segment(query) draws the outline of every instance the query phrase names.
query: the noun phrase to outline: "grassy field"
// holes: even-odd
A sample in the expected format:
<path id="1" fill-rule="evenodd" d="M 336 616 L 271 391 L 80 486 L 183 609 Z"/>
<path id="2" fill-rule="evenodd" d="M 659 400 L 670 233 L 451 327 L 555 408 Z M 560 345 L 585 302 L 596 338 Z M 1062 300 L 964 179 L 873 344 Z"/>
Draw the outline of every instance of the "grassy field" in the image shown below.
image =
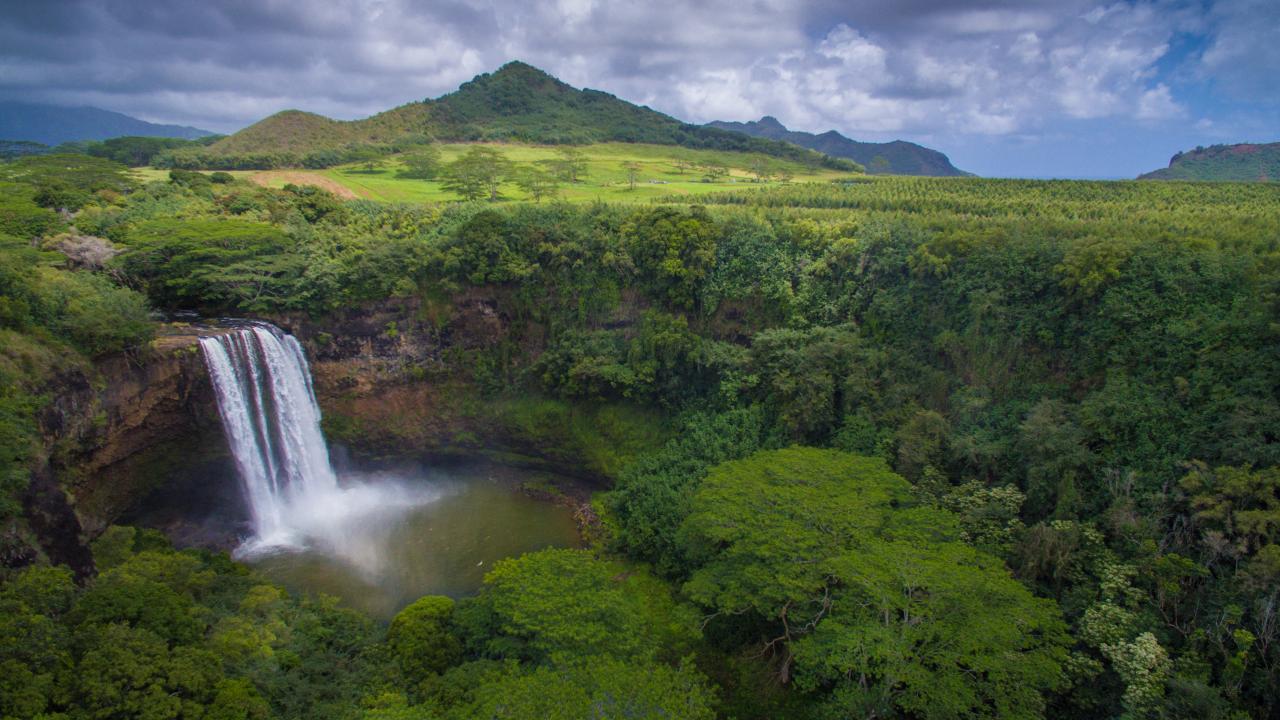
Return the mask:
<path id="1" fill-rule="evenodd" d="M 617 143 L 603 143 L 578 147 L 585 155 L 586 173 L 577 184 L 562 184 L 559 190 L 560 198 L 572 202 L 606 201 L 613 202 L 636 202 L 669 195 L 695 195 L 747 186 L 757 187 L 783 184 L 779 179 L 758 183 L 750 171 L 753 161 L 761 160 L 776 173 L 784 169 L 792 174 L 792 182 L 821 181 L 844 177 L 848 174 L 761 155 L 716 151 L 693 150 L 672 146 Z M 442 189 L 439 182 L 396 177 L 402 166 L 396 155 L 381 161 L 371 170 L 359 163 L 320 170 L 236 171 L 231 174 L 271 187 L 281 187 L 288 183 L 318 185 L 345 197 L 357 197 L 389 202 L 433 202 L 455 200 L 459 197 Z M 517 165 L 557 158 L 556 147 L 489 143 Z M 676 165 L 678 159 L 685 159 L 695 164 L 715 162 L 730 168 L 729 175 L 716 182 L 703 182 L 701 172 L 695 168 L 682 171 Z M 441 144 L 442 164 L 453 160 L 466 151 L 471 144 Z M 500 190 L 505 201 L 523 201 L 529 199 L 514 183 L 506 183 Z M 167 178 L 167 171 L 143 169 L 138 171 L 141 178 L 148 180 Z M 640 166 L 634 189 L 630 185 L 625 164 L 634 162 Z"/>

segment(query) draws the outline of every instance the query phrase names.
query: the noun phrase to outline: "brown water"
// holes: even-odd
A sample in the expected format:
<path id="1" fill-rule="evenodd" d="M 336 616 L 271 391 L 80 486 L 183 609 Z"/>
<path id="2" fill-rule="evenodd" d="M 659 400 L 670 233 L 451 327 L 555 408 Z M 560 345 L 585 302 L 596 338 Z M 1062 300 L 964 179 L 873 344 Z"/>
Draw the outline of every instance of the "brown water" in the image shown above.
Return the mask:
<path id="1" fill-rule="evenodd" d="M 344 482 L 393 483 L 415 498 L 414 504 L 400 511 L 372 515 L 347 529 L 340 553 L 319 548 L 276 552 L 245 559 L 260 572 L 294 591 L 335 595 L 349 606 L 385 619 L 417 598 L 429 594 L 461 596 L 476 592 L 485 574 L 498 560 L 550 547 L 576 547 L 581 541 L 569 507 L 534 499 L 519 490 L 520 483 L 533 479 L 531 472 L 485 462 L 441 469 L 415 469 L 345 478 Z"/>

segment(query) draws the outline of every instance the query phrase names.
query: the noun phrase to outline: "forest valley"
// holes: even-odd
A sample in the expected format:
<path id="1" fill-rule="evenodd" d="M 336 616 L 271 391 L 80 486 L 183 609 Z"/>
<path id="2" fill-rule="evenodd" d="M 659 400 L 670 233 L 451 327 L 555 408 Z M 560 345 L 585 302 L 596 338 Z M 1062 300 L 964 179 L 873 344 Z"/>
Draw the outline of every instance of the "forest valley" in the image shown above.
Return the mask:
<path id="1" fill-rule="evenodd" d="M 0 716 L 8 718 L 783 718 L 1265 718 L 1280 715 L 1280 185 L 847 177 L 637 203 L 465 202 L 408 205 L 342 199 L 314 186 L 261 187 L 228 174 L 175 169 L 146 183 L 108 158 L 56 153 L 0 164 L 0 607 Z M 218 550 L 176 549 L 155 529 L 111 526 L 87 540 L 93 570 L 80 575 L 50 560 L 22 503 L 38 472 L 58 451 L 38 422 L 63 377 L 94 374 L 104 357 L 146 364 L 166 326 L 159 314 L 316 319 L 390 298 L 415 298 L 423 313 L 448 313 L 452 297 L 481 290 L 496 298 L 506 330 L 486 344 L 458 347 L 425 365 L 400 367 L 404 385 L 451 381 L 487 403 L 520 397 L 563 408 L 634 408 L 637 427 L 583 430 L 633 436 L 633 448 L 599 469 L 588 548 L 539 551 L 497 563 L 472 597 L 423 596 L 385 624 L 325 597 L 289 593 Z M 359 450 L 366 429 L 326 410 L 326 431 Z"/>

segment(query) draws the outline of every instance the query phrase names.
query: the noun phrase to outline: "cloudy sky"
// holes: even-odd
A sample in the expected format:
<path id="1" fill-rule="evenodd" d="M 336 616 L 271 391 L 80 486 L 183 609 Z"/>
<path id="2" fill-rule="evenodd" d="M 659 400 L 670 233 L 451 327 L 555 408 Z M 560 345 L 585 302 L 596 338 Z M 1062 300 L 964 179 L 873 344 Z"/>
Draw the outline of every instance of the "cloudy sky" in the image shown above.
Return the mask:
<path id="1" fill-rule="evenodd" d="M 909 139 L 946 151 L 957 166 L 983 175 L 1127 177 L 1165 165 L 1173 152 L 1203 143 L 1280 141 L 1280 2 L 1269 0 L 1118 2 L 1086 0 L 704 0 L 697 2 L 578 0 L 488 0 L 0 0 L 0 98 L 104 107 L 154 121 L 187 124 L 227 133 L 284 108 L 300 108 L 347 120 L 450 91 L 462 82 L 516 58 L 529 62 L 576 86 L 600 89 L 689 121 L 750 120 L 770 113 L 792 128 L 818 132 L 834 129 L 859 140 Z"/>

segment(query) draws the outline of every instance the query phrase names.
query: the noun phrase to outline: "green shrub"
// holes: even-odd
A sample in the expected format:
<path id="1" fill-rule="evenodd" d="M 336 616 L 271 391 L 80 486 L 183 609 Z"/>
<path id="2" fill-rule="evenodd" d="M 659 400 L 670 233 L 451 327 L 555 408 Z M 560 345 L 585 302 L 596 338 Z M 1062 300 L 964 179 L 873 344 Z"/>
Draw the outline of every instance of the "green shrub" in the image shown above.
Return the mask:
<path id="1" fill-rule="evenodd" d="M 455 602 L 451 598 L 439 596 L 423 596 L 399 612 L 391 622 L 387 635 L 387 641 L 398 662 L 402 674 L 410 687 L 415 687 L 431 675 L 441 673 L 459 660 L 461 652 L 460 642 L 449 632 Z"/>

